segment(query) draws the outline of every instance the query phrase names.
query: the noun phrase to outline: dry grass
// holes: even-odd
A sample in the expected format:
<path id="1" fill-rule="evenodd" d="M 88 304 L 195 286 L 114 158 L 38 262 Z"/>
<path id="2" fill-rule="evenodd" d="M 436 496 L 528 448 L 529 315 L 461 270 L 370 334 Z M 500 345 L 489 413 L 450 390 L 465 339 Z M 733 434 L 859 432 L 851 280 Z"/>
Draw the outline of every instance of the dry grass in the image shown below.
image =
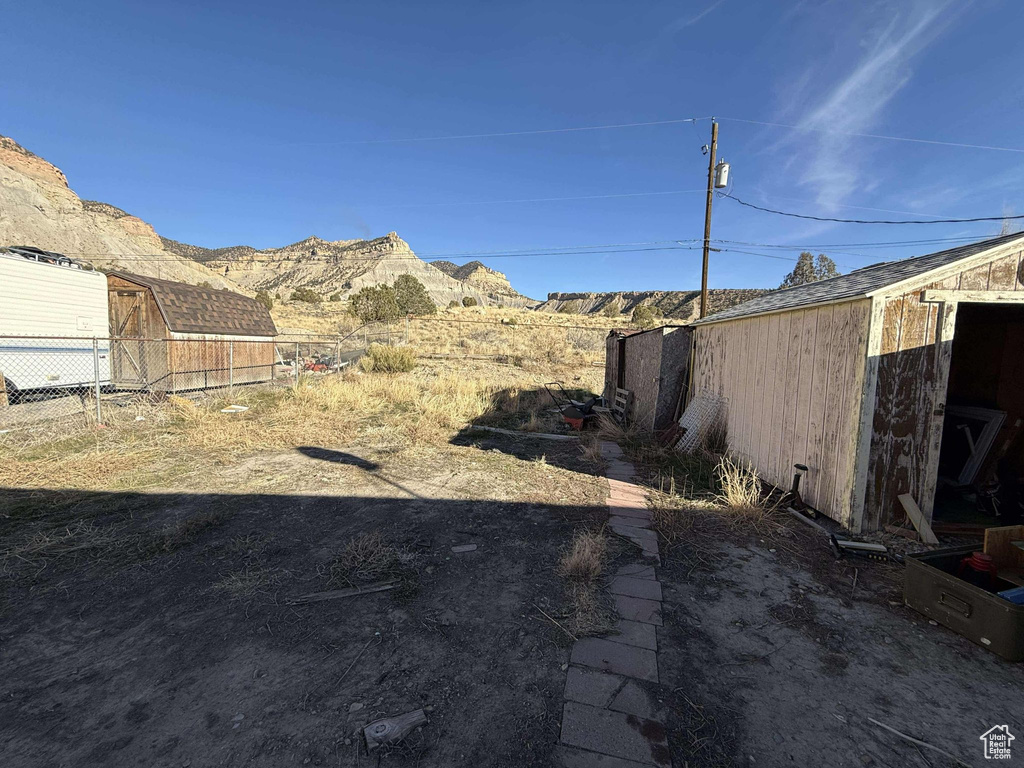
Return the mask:
<path id="1" fill-rule="evenodd" d="M 416 353 L 412 348 L 405 346 L 391 346 L 374 343 L 370 345 L 365 356 L 360 359 L 361 368 L 367 372 L 392 373 L 403 373 L 411 371 L 416 367 L 417 361 Z"/>
<path id="2" fill-rule="evenodd" d="M 763 485 L 755 470 L 748 465 L 742 464 L 727 457 L 722 457 L 716 469 L 719 491 L 716 498 L 724 512 L 730 516 L 757 523 L 764 520 L 773 509 L 763 489 Z"/>
<path id="3" fill-rule="evenodd" d="M 569 547 L 563 554 L 559 562 L 559 574 L 564 578 L 585 583 L 596 583 L 603 571 L 608 551 L 608 540 L 603 531 L 596 532 L 581 530 L 576 533 Z"/>
<path id="4" fill-rule="evenodd" d="M 229 573 L 213 585 L 212 589 L 227 593 L 232 601 L 249 602 L 262 595 L 266 596 L 271 594 L 281 582 L 282 576 L 280 572 L 274 569 L 269 569 L 259 565 L 248 565 L 242 569 Z"/>
<path id="5" fill-rule="evenodd" d="M 337 558 L 319 569 L 330 588 L 350 587 L 388 579 L 409 580 L 415 573 L 414 565 L 419 556 L 407 549 L 388 542 L 380 531 L 371 531 L 352 537 L 346 544 Z"/>
<path id="6" fill-rule="evenodd" d="M 572 541 L 560 558 L 558 572 L 565 581 L 564 591 L 566 607 L 564 613 L 566 629 L 575 637 L 605 633 L 610 630 L 615 620 L 602 592 L 600 582 L 608 557 L 609 545 L 607 536 L 601 531 L 580 530 L 576 532 Z"/>

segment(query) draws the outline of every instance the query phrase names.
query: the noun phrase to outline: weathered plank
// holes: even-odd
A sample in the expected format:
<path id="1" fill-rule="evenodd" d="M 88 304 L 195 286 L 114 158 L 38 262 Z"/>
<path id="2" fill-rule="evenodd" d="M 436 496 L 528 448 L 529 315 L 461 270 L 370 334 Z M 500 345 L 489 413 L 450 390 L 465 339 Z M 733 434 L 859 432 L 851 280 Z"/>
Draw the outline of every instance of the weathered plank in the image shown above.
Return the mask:
<path id="1" fill-rule="evenodd" d="M 826 400 L 831 377 L 828 370 L 829 348 L 832 338 L 833 306 L 825 306 L 817 309 L 818 317 L 813 366 L 815 371 L 810 394 L 808 434 L 806 456 L 806 463 L 809 469 L 805 479 L 807 490 L 807 500 L 816 507 L 823 504 L 823 445 L 825 421 L 832 417 L 827 411 Z"/>
<path id="2" fill-rule="evenodd" d="M 908 493 L 899 495 L 898 500 L 912 523 L 919 533 L 923 542 L 927 544 L 934 545 L 939 543 L 937 538 L 933 532 L 924 514 L 918 506 L 912 495 Z"/>

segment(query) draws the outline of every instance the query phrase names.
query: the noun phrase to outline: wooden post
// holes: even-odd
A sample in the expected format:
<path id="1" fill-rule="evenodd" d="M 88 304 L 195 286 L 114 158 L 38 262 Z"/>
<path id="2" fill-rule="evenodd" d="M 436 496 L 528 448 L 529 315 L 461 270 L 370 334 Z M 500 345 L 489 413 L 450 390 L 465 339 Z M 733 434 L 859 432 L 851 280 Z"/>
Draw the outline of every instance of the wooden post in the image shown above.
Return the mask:
<path id="1" fill-rule="evenodd" d="M 712 206 L 714 183 L 714 176 L 718 131 L 718 124 L 713 119 L 712 126 L 712 136 L 709 155 L 709 164 L 705 220 L 703 248 L 702 273 L 700 307 L 700 318 L 704 318 L 707 314 L 708 306 L 708 290 L 709 252 Z"/>
<path id="2" fill-rule="evenodd" d="M 9 406 L 9 402 L 6 389 L 6 384 L 4 376 L 2 372 L 0 372 L 0 409 L 5 408 Z"/>
<path id="3" fill-rule="evenodd" d="M 233 394 L 233 340 L 229 340 L 229 350 L 228 348 L 229 356 L 228 364 L 229 382 L 229 395 Z"/>
<path id="4" fill-rule="evenodd" d="M 295 344 L 294 361 L 294 378 L 293 387 L 297 389 L 299 377 L 299 344 L 297 341 Z"/>

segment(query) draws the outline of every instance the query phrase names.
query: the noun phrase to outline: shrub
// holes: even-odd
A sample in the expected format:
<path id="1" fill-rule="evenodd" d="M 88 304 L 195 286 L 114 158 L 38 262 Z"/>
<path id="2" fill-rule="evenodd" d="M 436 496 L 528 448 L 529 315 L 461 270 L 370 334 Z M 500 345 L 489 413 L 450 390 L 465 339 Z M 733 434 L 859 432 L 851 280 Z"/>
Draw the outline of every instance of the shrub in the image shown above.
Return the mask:
<path id="1" fill-rule="evenodd" d="M 371 286 L 366 286 L 351 297 L 351 308 L 354 314 L 364 323 L 379 321 L 390 322 L 400 317 L 401 313 L 396 298 L 395 291 L 392 287 L 385 284 Z"/>
<path id="2" fill-rule="evenodd" d="M 396 279 L 393 286 L 396 300 L 399 310 L 402 314 L 427 315 L 436 313 L 437 308 L 428 293 L 423 283 L 411 274 L 403 274 Z"/>
<path id="3" fill-rule="evenodd" d="M 662 312 L 656 307 L 646 304 L 641 304 L 634 308 L 632 315 L 632 319 L 633 323 L 642 329 L 648 329 L 653 328 L 662 316 Z"/>
<path id="4" fill-rule="evenodd" d="M 341 302 L 342 298 L 340 291 L 329 295 L 329 302 Z"/>
<path id="5" fill-rule="evenodd" d="M 561 304 L 557 311 L 563 314 L 578 314 L 582 303 L 577 300 L 571 300 Z"/>
<path id="6" fill-rule="evenodd" d="M 197 284 L 197 288 L 198 287 L 206 289 L 212 289 L 212 288 L 211 284 L 207 281 L 202 281 Z"/>
<path id="7" fill-rule="evenodd" d="M 256 301 L 264 306 L 268 311 L 272 309 L 274 304 L 274 300 L 265 290 L 261 290 L 256 293 L 255 298 Z"/>
<path id="8" fill-rule="evenodd" d="M 451 309 L 456 308 L 460 305 L 458 301 L 453 300 L 448 303 L 447 309 Z"/>
<path id="9" fill-rule="evenodd" d="M 477 306 L 478 304 L 477 300 L 473 297 L 466 296 L 462 300 L 462 306 L 467 307 Z"/>
<path id="10" fill-rule="evenodd" d="M 616 301 L 612 301 L 601 310 L 601 315 L 607 317 L 620 317 L 621 311 Z"/>
<path id="11" fill-rule="evenodd" d="M 414 369 L 417 363 L 416 354 L 411 347 L 388 346 L 374 343 L 370 345 L 366 355 L 361 359 L 361 365 L 364 370 L 386 373 L 408 372 Z"/>
<path id="12" fill-rule="evenodd" d="M 315 304 L 322 302 L 322 296 L 311 289 L 307 287 L 299 287 L 294 290 L 291 295 L 291 301 L 300 301 Z"/>
<path id="13" fill-rule="evenodd" d="M 771 511 L 759 477 L 755 470 L 748 465 L 740 464 L 727 457 L 723 457 L 716 468 L 715 473 L 720 489 L 716 499 L 729 513 L 758 521 L 763 518 Z"/>

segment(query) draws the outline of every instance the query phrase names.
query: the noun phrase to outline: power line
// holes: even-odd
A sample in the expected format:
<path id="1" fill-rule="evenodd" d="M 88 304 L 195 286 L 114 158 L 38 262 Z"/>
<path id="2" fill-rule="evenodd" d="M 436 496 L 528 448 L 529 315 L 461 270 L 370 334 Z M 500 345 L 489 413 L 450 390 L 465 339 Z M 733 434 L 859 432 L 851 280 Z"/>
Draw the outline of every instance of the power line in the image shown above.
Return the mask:
<path id="1" fill-rule="evenodd" d="M 858 224 L 895 225 L 948 224 L 970 223 L 1024 219 L 1024 215 L 1005 215 L 990 217 L 957 218 L 917 220 L 870 220 L 848 219 L 816 216 L 783 211 L 760 206 L 746 202 L 732 195 L 720 192 L 718 196 L 730 199 L 746 207 L 772 214 L 815 221 Z"/>
<path id="2" fill-rule="evenodd" d="M 1014 148 L 991 145 L 984 145 L 907 137 L 847 131 L 756 120 L 740 118 L 720 117 L 716 119 L 736 122 L 805 131 L 843 135 L 861 138 L 866 138 L 951 147 L 1017 153 L 1024 153 L 1024 148 Z"/>
<path id="3" fill-rule="evenodd" d="M 495 200 L 438 202 L 434 203 L 420 203 L 388 205 L 370 205 L 361 207 L 371 209 L 394 209 L 424 207 L 441 207 L 471 205 L 486 205 L 520 203 L 549 202 L 622 198 L 674 195 L 706 191 L 702 189 L 688 189 L 686 190 L 677 190 L 593 195 L 539 198 Z"/>
<path id="4" fill-rule="evenodd" d="M 425 142 L 517 136 L 550 134 L 653 126 L 692 123 L 712 119 L 711 117 L 694 117 L 687 118 L 625 123 L 547 129 L 471 134 L 380 139 L 334 141 L 322 142 L 288 142 L 289 145 L 313 145 L 317 146 L 340 145 L 356 145 Z"/>

